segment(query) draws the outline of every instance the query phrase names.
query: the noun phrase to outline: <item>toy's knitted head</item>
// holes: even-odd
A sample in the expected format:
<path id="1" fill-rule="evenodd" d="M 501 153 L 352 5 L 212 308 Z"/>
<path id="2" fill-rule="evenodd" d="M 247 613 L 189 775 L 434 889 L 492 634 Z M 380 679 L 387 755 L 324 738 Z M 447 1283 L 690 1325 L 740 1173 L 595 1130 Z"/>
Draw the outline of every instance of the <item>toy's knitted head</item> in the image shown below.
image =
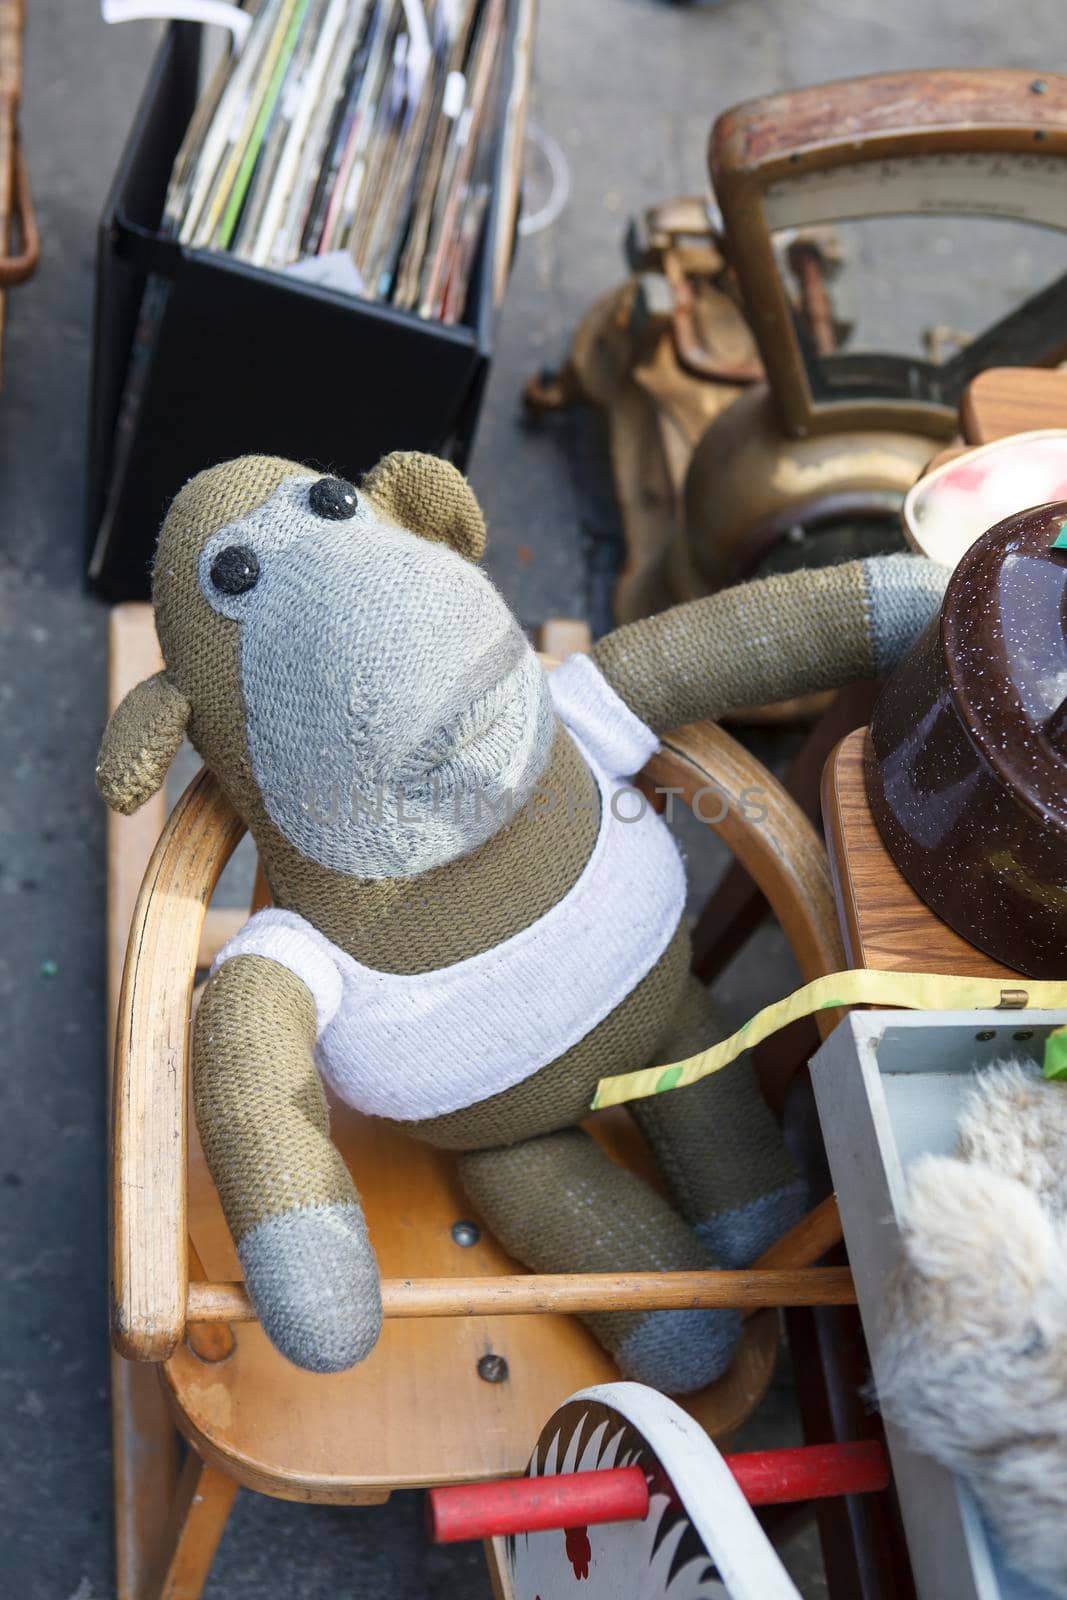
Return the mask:
<path id="1" fill-rule="evenodd" d="M 485 526 L 473 492 L 455 468 L 433 456 L 398 454 L 384 458 L 359 487 L 275 458 L 247 457 L 202 472 L 178 494 L 161 529 L 152 594 L 166 673 L 149 690 L 136 736 L 115 725 L 102 750 L 98 781 L 109 802 L 129 812 L 156 790 L 184 730 L 251 827 L 272 825 L 297 852 L 328 869 L 362 878 L 406 876 L 438 866 L 479 846 L 530 796 L 549 760 L 555 720 L 541 667 L 505 602 L 475 563 L 484 549 Z"/>

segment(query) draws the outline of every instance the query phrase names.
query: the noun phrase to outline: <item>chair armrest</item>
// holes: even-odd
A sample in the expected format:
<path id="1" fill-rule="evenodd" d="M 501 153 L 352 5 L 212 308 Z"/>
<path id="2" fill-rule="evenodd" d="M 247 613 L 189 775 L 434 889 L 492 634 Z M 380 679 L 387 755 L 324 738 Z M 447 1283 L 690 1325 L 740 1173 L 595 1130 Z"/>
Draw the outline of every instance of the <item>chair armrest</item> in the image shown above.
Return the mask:
<path id="1" fill-rule="evenodd" d="M 202 770 L 176 805 L 148 864 L 131 925 L 116 1022 L 111 1145 L 111 1324 L 114 1347 L 128 1359 L 159 1362 L 168 1358 L 185 1334 L 188 1275 L 187 1190 L 187 1110 L 190 1006 L 204 915 L 219 877 L 245 829 L 214 777 Z"/>
<path id="2" fill-rule="evenodd" d="M 765 766 L 719 726 L 709 722 L 689 725 L 670 733 L 642 773 L 643 782 L 659 788 L 674 787 L 691 808 L 702 791 L 711 791 L 695 808 L 695 814 L 724 841 L 766 897 L 785 934 L 805 982 L 847 966 L 837 918 L 827 853 L 814 827 L 790 794 Z"/>

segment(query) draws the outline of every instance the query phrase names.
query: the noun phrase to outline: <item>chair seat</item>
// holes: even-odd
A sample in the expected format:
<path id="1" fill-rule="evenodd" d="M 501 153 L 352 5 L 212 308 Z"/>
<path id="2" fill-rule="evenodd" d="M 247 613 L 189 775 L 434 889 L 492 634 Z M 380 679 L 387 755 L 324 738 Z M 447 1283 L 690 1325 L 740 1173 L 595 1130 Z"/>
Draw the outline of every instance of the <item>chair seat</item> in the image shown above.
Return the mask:
<path id="1" fill-rule="evenodd" d="M 183 1344 L 162 1370 L 179 1426 L 203 1457 L 246 1486 L 280 1498 L 354 1504 L 383 1500 L 391 1489 L 472 1480 L 522 1472 L 543 1422 L 567 1397 L 584 1386 L 617 1380 L 619 1371 L 579 1321 L 565 1315 L 389 1319 L 374 1353 L 356 1369 L 336 1376 L 313 1375 L 295 1368 L 274 1350 L 257 1323 L 236 1325 L 234 1353 L 221 1362 L 206 1362 Z M 452 1224 L 473 1214 L 456 1179 L 453 1158 L 335 1104 L 331 1129 L 363 1196 L 370 1231 L 383 1277 L 489 1276 L 521 1271 L 485 1231 L 475 1245 L 464 1248 L 452 1239 Z M 770 1309 L 750 1317 L 733 1367 L 717 1383 L 682 1403 L 715 1439 L 723 1439 L 747 1417 L 770 1383 L 778 1341 L 778 1313 Z M 190 1118 L 190 1234 L 210 1280 L 238 1278 L 241 1270 Z M 630 1116 L 621 1110 L 591 1118 L 590 1128 L 614 1157 L 647 1174 L 651 1159 Z M 508 1376 L 504 1382 L 490 1383 L 477 1374 L 478 1360 L 490 1351 L 505 1358 Z"/>

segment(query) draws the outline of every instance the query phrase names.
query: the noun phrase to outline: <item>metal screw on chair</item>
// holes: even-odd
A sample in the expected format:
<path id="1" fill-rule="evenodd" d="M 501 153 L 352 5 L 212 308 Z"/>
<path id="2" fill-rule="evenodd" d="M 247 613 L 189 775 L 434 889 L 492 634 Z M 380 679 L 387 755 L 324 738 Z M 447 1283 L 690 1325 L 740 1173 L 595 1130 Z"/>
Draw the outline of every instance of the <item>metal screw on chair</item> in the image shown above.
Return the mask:
<path id="1" fill-rule="evenodd" d="M 505 1358 L 497 1354 L 489 1353 L 480 1358 L 477 1365 L 478 1376 L 484 1381 L 491 1383 L 501 1383 L 507 1380 L 509 1375 L 508 1363 Z"/>
<path id="2" fill-rule="evenodd" d="M 451 1234 L 453 1241 L 462 1248 L 468 1248 L 478 1243 L 480 1239 L 480 1230 L 476 1224 L 468 1220 L 459 1220 L 452 1225 Z"/>

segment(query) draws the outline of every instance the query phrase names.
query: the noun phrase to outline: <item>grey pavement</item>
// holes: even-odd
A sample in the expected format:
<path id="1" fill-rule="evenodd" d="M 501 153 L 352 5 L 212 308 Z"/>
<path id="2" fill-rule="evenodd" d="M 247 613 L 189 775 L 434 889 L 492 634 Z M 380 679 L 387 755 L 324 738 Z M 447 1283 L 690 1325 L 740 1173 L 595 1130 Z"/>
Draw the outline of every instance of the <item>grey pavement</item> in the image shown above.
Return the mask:
<path id="1" fill-rule="evenodd" d="M 0 1098 L 0 1374 L 5 1448 L 0 1466 L 0 1596 L 18 1600 L 104 1600 L 113 1595 L 104 1247 L 104 826 L 91 778 L 104 701 L 106 611 L 83 588 L 82 500 L 96 218 L 156 40 L 152 24 L 105 28 L 91 0 L 37 0 L 30 6 L 24 127 L 46 247 L 37 279 L 11 295 L 0 422 L 0 1012 L 3 1018 Z M 531 118 L 564 149 L 573 185 L 569 204 L 554 226 L 523 241 L 508 298 L 472 473 L 491 522 L 491 570 L 528 623 L 550 614 L 587 615 L 597 596 L 590 572 L 618 532 L 598 421 L 579 413 L 532 433 L 517 426 L 518 394 L 528 373 L 559 358 L 582 310 L 621 275 L 620 236 L 628 212 L 703 184 L 705 138 L 714 113 L 743 97 L 851 73 L 917 65 L 1020 65 L 1042 72 L 1064 64 L 1061 0 L 805 0 L 734 0 L 677 7 L 654 0 L 542 0 Z M 477 1548 L 433 1552 L 421 1542 L 418 1497 L 398 1494 L 386 1508 L 350 1511 L 285 1504 L 242 1494 L 206 1591 L 209 1600 L 368 1600 L 489 1595 Z M 971 256 L 972 276 L 922 237 L 902 234 L 904 263 L 889 268 L 881 242 L 857 257 L 884 285 L 869 293 L 863 272 L 852 289 L 854 313 L 897 336 L 912 307 L 898 274 L 906 269 L 947 320 L 965 327 L 987 286 L 989 255 Z M 763 931 L 720 986 L 725 1017 L 736 1020 L 788 987 L 792 976 L 780 935 Z M 786 1373 L 747 1437 L 782 1440 L 793 1426 Z M 810 1538 L 791 1556 L 806 1596 L 824 1593 Z M 1010 265 L 1016 275 L 1045 269 L 1038 250 Z M 529 159 L 531 193 L 544 179 L 536 148 Z"/>

